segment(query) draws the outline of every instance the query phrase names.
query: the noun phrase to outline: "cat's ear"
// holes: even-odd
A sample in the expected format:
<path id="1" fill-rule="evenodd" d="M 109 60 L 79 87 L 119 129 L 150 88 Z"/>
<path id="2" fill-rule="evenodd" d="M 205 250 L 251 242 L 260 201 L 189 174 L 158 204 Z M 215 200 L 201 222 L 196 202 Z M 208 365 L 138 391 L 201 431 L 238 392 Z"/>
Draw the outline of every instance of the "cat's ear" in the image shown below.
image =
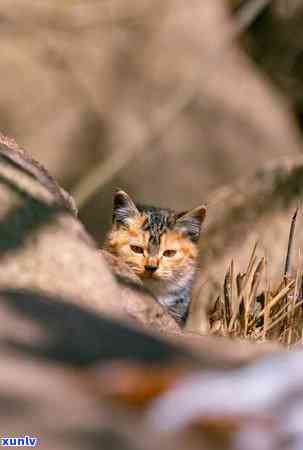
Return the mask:
<path id="1" fill-rule="evenodd" d="M 128 218 L 132 217 L 140 213 L 139 212 L 135 204 L 128 194 L 121 189 L 117 189 L 114 194 L 113 201 L 113 222 L 120 224 L 126 224 Z"/>
<path id="2" fill-rule="evenodd" d="M 194 242 L 198 241 L 199 237 L 200 237 L 201 227 L 206 215 L 206 210 L 207 210 L 205 205 L 201 205 L 191 210 L 178 214 L 175 226 L 179 229 Z"/>

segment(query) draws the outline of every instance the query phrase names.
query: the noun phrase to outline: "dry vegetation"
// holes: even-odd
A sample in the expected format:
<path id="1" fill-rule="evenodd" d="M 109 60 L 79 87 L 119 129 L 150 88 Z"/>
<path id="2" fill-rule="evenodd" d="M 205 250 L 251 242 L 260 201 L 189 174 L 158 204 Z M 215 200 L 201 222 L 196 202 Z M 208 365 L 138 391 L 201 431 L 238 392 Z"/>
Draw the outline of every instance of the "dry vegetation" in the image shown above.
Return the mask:
<path id="1" fill-rule="evenodd" d="M 271 288 L 269 279 L 266 273 L 266 267 L 269 263 L 265 257 L 257 258 L 255 254 L 257 246 L 256 244 L 251 255 L 246 272 L 235 274 L 233 261 L 232 261 L 225 276 L 222 295 L 216 300 L 213 310 L 209 312 L 211 326 L 209 330 L 213 333 L 225 336 L 239 337 L 256 341 L 263 341 L 267 339 L 273 339 L 288 345 L 301 341 L 302 337 L 302 262 L 301 260 L 295 274 L 291 277 L 285 274 L 276 288 Z M 260 283 L 267 287 L 260 293 Z"/>
<path id="2" fill-rule="evenodd" d="M 266 255 L 260 256 L 257 241 L 253 246 L 246 269 L 238 273 L 235 267 L 235 261 L 231 260 L 223 281 L 219 281 L 210 288 L 211 298 L 209 302 L 205 304 L 203 285 L 195 295 L 188 321 L 187 329 L 191 331 L 203 330 L 211 334 L 247 339 L 258 342 L 268 340 L 273 340 L 288 346 L 302 342 L 302 307 L 303 303 L 302 290 L 303 281 L 302 272 L 302 250 L 295 246 L 295 232 L 297 217 L 300 212 L 299 206 L 295 212 L 291 221 L 287 249 L 285 245 L 285 261 L 280 260 L 281 277 L 270 278 L 268 266 L 272 263 Z M 206 311 L 200 315 L 204 305 Z M 218 296 L 214 298 L 215 292 L 219 292 Z M 296 260 L 294 265 L 292 259 Z M 199 323 L 199 319 L 204 323 Z"/>

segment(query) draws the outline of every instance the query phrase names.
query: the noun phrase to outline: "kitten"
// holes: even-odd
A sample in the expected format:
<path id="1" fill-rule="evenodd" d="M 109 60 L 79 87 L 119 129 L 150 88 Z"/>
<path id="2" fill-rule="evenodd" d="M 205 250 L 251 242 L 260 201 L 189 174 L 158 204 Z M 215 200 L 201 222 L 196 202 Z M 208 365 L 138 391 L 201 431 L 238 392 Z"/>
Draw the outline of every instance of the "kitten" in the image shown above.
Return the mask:
<path id="1" fill-rule="evenodd" d="M 202 205 L 187 212 L 177 213 L 170 209 L 136 205 L 127 193 L 121 190 L 117 190 L 114 196 L 113 213 L 113 225 L 107 236 L 105 247 L 108 251 L 119 258 L 131 268 L 140 278 L 144 284 L 178 321 L 185 322 L 190 301 L 191 291 L 196 270 L 196 265 L 198 253 L 198 242 L 200 235 L 201 226 L 206 214 L 206 207 Z"/>

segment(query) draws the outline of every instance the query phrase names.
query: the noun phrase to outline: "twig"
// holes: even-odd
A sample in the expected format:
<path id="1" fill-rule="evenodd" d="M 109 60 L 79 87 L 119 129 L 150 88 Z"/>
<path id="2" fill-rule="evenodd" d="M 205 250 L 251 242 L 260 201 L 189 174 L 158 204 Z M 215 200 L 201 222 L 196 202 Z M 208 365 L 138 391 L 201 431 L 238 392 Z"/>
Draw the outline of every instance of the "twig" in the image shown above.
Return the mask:
<path id="1" fill-rule="evenodd" d="M 285 319 L 288 314 L 289 314 L 288 311 L 285 311 L 284 314 L 280 315 L 276 320 L 271 323 L 267 329 L 267 331 L 269 331 L 273 328 L 280 322 Z M 303 302 L 303 301 L 301 301 L 294 306 L 294 311 L 300 306 L 302 306 Z M 277 317 L 276 315 L 275 317 Z"/>
<path id="2" fill-rule="evenodd" d="M 233 286 L 234 268 L 233 260 L 232 260 L 224 279 L 224 288 L 223 286 L 224 294 L 224 309 L 223 307 L 224 315 L 224 324 L 226 332 L 228 331 L 229 324 L 231 319 L 231 313 L 232 307 L 235 307 L 232 304 L 233 290 Z"/>
<path id="3" fill-rule="evenodd" d="M 245 301 L 245 294 L 247 293 L 248 287 L 248 283 L 251 282 L 253 275 L 253 269 L 256 263 L 257 259 L 256 255 L 255 255 L 258 243 L 259 242 L 256 242 L 252 251 L 247 269 L 247 271 L 244 276 L 242 282 L 241 290 L 237 297 L 237 302 L 233 306 L 233 312 L 229 325 L 229 332 L 231 332 L 235 323 L 236 319 L 239 314 L 239 310 L 242 300 L 244 304 L 245 309 L 246 308 Z"/>
<path id="4" fill-rule="evenodd" d="M 289 325 L 288 339 L 287 343 L 289 347 L 293 339 L 292 338 L 294 322 L 294 312 L 295 306 L 298 302 L 300 295 L 301 284 L 302 278 L 303 263 L 302 256 L 300 249 L 299 248 L 298 267 L 296 276 L 296 280 L 293 298 L 289 306 L 289 317 L 288 319 Z"/>
<path id="5" fill-rule="evenodd" d="M 272 300 L 272 301 L 268 303 L 268 306 L 263 308 L 263 309 L 260 313 L 256 318 L 256 319 L 260 319 L 266 313 L 270 311 L 277 303 L 280 300 L 293 288 L 295 284 L 295 280 L 291 280 L 288 285 L 283 288 Z"/>
<path id="6" fill-rule="evenodd" d="M 293 245 L 295 228 L 297 216 L 299 210 L 299 206 L 298 206 L 295 211 L 294 215 L 293 215 L 290 227 L 288 243 L 287 252 L 285 261 L 284 274 L 284 279 L 287 280 L 289 274 L 290 268 L 291 256 Z"/>
<path id="7" fill-rule="evenodd" d="M 261 279 L 262 274 L 264 270 L 266 262 L 265 257 L 262 257 L 260 261 L 258 263 L 254 271 L 253 276 L 251 281 L 250 292 L 249 292 L 245 307 L 245 323 L 244 336 L 246 337 L 248 332 L 249 324 L 249 319 L 251 312 L 251 307 L 252 303 L 256 300 L 256 296 L 257 292 Z"/>

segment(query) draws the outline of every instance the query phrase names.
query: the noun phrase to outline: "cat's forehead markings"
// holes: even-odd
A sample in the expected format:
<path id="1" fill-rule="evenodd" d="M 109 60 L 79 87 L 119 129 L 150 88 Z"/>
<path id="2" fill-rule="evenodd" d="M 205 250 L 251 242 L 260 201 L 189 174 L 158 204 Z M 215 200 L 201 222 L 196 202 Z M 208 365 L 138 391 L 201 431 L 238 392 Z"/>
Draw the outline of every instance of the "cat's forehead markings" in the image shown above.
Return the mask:
<path id="1" fill-rule="evenodd" d="M 146 210 L 145 209 L 144 214 L 145 220 L 142 227 L 143 230 L 149 232 L 148 250 L 150 254 L 156 254 L 159 250 L 162 235 L 167 232 L 172 225 L 173 221 L 172 215 L 169 211 L 163 210 L 157 210 L 153 208 L 150 208 Z"/>

